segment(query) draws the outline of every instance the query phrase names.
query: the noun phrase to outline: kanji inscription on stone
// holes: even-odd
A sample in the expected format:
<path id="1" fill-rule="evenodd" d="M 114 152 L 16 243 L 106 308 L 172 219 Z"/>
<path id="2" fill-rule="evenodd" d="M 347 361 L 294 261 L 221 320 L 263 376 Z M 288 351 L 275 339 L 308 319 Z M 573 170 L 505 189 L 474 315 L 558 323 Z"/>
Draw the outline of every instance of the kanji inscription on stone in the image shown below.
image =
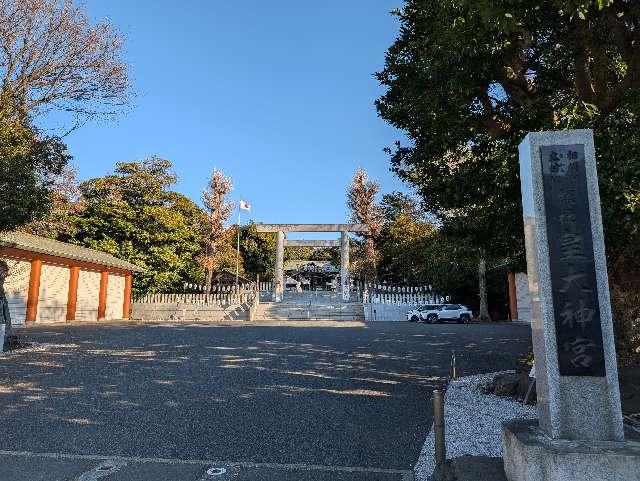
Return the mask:
<path id="1" fill-rule="evenodd" d="M 540 146 L 541 155 L 550 268 L 559 368 L 560 376 L 581 376 L 602 377 L 606 375 L 592 235 L 583 145 Z"/>

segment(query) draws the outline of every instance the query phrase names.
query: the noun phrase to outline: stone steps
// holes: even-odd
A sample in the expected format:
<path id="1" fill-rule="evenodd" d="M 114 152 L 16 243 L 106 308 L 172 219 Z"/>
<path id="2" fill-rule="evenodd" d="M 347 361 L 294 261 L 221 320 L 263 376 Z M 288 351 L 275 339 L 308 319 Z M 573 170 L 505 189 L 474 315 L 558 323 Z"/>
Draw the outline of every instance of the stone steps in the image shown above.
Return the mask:
<path id="1" fill-rule="evenodd" d="M 265 302 L 261 303 L 255 317 L 256 320 L 333 320 L 360 321 L 364 320 L 364 308 L 362 304 L 353 303 L 349 304 L 302 304 Z"/>

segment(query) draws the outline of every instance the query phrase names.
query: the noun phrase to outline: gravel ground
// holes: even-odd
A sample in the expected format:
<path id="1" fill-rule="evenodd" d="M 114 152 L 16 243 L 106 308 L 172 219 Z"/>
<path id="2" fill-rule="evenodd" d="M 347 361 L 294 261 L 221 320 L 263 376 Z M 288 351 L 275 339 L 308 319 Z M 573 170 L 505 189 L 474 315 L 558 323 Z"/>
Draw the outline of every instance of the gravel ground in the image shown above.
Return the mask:
<path id="1" fill-rule="evenodd" d="M 483 394 L 480 388 L 489 383 L 498 372 L 486 374 L 459 378 L 450 383 L 445 394 L 445 429 L 447 458 L 450 459 L 464 455 L 471 455 L 497 457 L 502 457 L 502 449 L 500 429 L 502 422 L 513 419 L 537 419 L 537 412 L 535 406 L 527 406 L 503 397 Z M 415 468 L 416 481 L 428 481 L 434 469 L 434 434 L 432 429 L 424 444 Z"/>

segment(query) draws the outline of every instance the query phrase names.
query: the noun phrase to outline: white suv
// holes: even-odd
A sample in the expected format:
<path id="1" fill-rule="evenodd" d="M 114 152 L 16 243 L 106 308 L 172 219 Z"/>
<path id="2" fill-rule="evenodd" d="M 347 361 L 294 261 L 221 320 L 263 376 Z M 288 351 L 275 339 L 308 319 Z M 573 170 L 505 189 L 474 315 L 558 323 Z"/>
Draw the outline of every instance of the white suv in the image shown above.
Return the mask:
<path id="1" fill-rule="evenodd" d="M 427 304 L 429 305 L 424 305 L 412 310 L 407 312 L 407 320 L 411 322 L 417 322 L 426 320 L 429 313 L 436 312 L 439 310 L 442 305 L 440 304 Z"/>
<path id="2" fill-rule="evenodd" d="M 458 304 L 444 304 L 436 311 L 426 313 L 425 319 L 429 323 L 435 323 L 455 320 L 459 323 L 467 324 L 471 321 L 472 313 L 466 306 Z"/>

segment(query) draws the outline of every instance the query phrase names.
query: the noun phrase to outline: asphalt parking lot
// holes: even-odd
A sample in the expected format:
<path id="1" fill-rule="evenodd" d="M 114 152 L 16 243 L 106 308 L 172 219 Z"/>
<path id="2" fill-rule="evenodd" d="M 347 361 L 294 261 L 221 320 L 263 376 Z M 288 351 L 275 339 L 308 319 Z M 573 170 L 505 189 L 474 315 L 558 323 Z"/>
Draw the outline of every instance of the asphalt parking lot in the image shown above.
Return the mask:
<path id="1" fill-rule="evenodd" d="M 459 369 L 464 375 L 509 368 L 527 351 L 531 334 L 527 326 L 505 324 L 485 325 L 428 325 L 399 322 L 370 324 L 363 328 L 319 327 L 229 327 L 209 325 L 173 325 L 41 326 L 20 330 L 20 336 L 37 343 L 34 348 L 0 356 L 0 391 L 3 440 L 0 480 L 173 480 L 230 479 L 239 480 L 407 480 L 431 425 L 430 393 L 445 383 L 452 349 L 456 349 Z M 206 473 L 214 467 L 226 472 L 216 476 Z M 48 471 L 48 477 L 36 477 Z"/>

